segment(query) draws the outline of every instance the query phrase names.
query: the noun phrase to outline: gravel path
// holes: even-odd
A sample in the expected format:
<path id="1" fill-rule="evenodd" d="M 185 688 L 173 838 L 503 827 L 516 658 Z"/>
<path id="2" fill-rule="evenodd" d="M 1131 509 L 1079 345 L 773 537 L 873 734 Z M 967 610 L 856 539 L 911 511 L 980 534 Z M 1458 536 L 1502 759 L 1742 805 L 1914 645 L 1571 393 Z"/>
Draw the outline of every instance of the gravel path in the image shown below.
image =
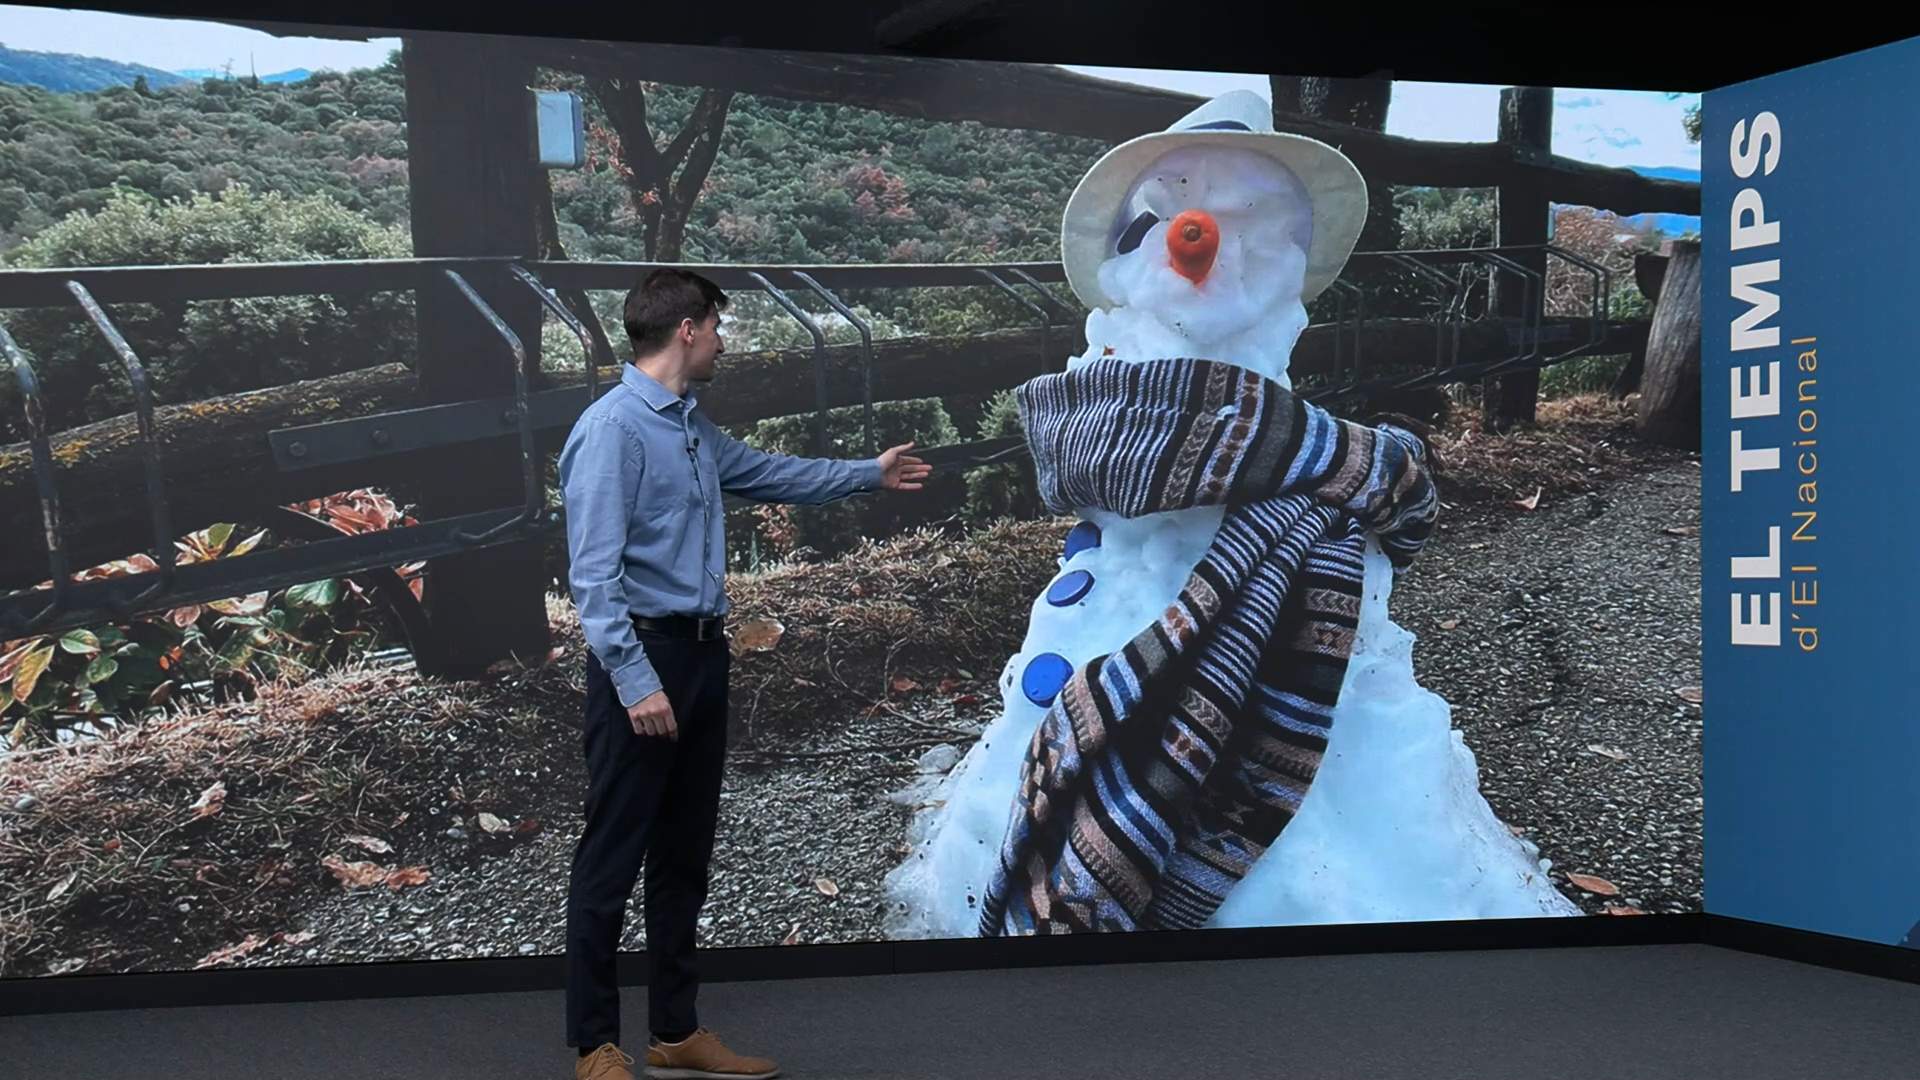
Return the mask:
<path id="1" fill-rule="evenodd" d="M 1613 901 L 1651 912 L 1699 911 L 1702 850 L 1698 464 L 1682 461 L 1530 513 L 1513 506 L 1454 515 L 1393 600 L 1394 619 L 1419 636 L 1415 666 L 1422 683 L 1446 698 L 1481 767 L 1481 790 L 1502 819 L 1538 843 L 1557 871 L 1598 876 L 1622 890 L 1612 900 L 1560 883 L 1568 896 L 1593 913 Z"/>
<path id="2" fill-rule="evenodd" d="M 1698 910 L 1701 902 L 1700 709 L 1676 691 L 1699 686 L 1698 467 L 1686 461 L 1530 512 L 1508 506 L 1455 511 L 1394 600 L 1395 619 L 1421 637 L 1415 660 L 1423 684 L 1447 698 L 1480 763 L 1483 791 L 1502 818 L 1537 842 L 1556 869 L 1601 877 L 1621 889 L 1610 899 L 1561 883 L 1568 895 L 1596 914 L 1610 901 L 1657 912 Z M 739 752 L 730 770 L 702 941 L 714 947 L 871 940 L 879 936 L 882 878 L 899 855 L 908 810 L 886 798 L 915 778 L 920 760 L 942 741 L 963 748 L 988 718 L 989 689 L 978 703 L 954 705 L 953 698 L 919 688 L 897 698 L 897 709 L 853 718 L 824 742 Z M 530 809 L 557 824 L 503 855 L 486 855 L 465 829 L 407 857 L 434 867 L 434 880 L 416 890 L 339 893 L 298 921 L 315 935 L 304 957 L 313 961 L 549 954 L 562 950 L 563 903 L 582 780 L 560 768 L 549 805 Z M 644 944 L 638 918 L 628 920 L 627 947 Z"/>
<path id="3" fill-rule="evenodd" d="M 887 798 L 923 774 L 920 761 L 951 763 L 985 726 L 988 708 L 917 690 L 900 697 L 895 711 L 856 717 L 829 741 L 791 747 L 742 749 L 731 757 L 722 806 L 709 899 L 701 922 L 703 944 L 716 947 L 866 941 L 880 937 L 882 877 L 903 853 L 908 808 Z M 381 889 L 337 894 L 299 918 L 301 927 L 315 934 L 302 959 L 323 962 L 550 954 L 563 951 L 565 895 L 584 779 L 567 775 L 556 782 L 550 811 L 561 824 L 497 857 L 483 856 L 468 827 L 437 840 L 433 849 L 406 855 L 435 869 L 425 886 L 400 892 Z M 636 905 L 627 922 L 624 947 L 641 948 L 645 938 Z"/>

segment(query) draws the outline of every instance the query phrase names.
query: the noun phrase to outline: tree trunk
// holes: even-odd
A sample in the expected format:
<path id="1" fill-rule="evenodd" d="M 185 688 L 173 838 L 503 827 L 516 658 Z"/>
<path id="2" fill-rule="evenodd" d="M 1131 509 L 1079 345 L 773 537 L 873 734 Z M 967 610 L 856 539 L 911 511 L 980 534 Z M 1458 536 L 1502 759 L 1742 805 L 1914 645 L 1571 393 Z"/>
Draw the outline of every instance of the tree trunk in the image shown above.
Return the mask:
<path id="1" fill-rule="evenodd" d="M 621 363 L 622 354 L 615 348 L 584 290 L 578 289 L 562 289 L 554 291 L 569 310 L 588 330 L 592 343 L 591 355 L 603 366 Z M 540 261 L 570 261 L 560 239 L 550 181 L 544 178 L 534 186 L 538 204 L 536 211 L 537 243 Z"/>
<path id="2" fill-rule="evenodd" d="M 1674 241 L 1649 334 L 1638 416 L 1640 434 L 1648 440 L 1675 447 L 1698 449 L 1701 437 L 1701 248 L 1698 240 Z"/>
<path id="3" fill-rule="evenodd" d="M 1635 254 L 1633 268 L 1636 287 L 1650 304 L 1657 305 L 1668 264 L 1668 255 L 1642 252 Z M 1644 371 L 1646 358 L 1645 348 L 1635 352 L 1610 386 L 1610 396 L 1615 400 L 1622 400 L 1639 390 Z"/>
<path id="4" fill-rule="evenodd" d="M 1499 186 L 1495 243 L 1502 246 L 1540 245 L 1548 242 L 1550 205 L 1545 187 L 1531 174 L 1521 174 Z M 1497 135 L 1501 143 L 1543 155 L 1550 154 L 1553 95 L 1552 88 L 1524 87 L 1502 90 Z M 1490 430 L 1499 431 L 1536 421 L 1539 389 L 1539 369 L 1518 370 L 1498 377 L 1485 417 Z M 1532 283 L 1513 273 L 1501 272 L 1494 308 L 1502 318 L 1529 318 L 1532 305 L 1544 304 L 1546 257 L 1544 251 L 1517 252 L 1512 258 L 1541 277 Z"/>

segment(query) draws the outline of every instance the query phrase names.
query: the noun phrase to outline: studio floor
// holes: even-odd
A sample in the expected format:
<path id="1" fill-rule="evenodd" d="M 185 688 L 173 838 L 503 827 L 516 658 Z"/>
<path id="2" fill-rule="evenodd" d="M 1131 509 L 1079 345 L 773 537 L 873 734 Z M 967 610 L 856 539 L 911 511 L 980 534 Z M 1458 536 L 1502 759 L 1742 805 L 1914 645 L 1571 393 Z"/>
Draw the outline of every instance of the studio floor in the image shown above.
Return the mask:
<path id="1" fill-rule="evenodd" d="M 1920 987 L 1696 944 L 1543 950 L 1385 954 L 713 984 L 703 992 L 702 1020 L 743 1050 L 777 1057 L 795 1080 L 921 1080 L 1246 1077 L 1480 1080 L 1598 1077 L 1766 1080 L 1906 1080 L 1920 1076 Z M 560 994 L 538 993 L 0 1017 L 0 1077 L 14 1078 L 323 1078 L 506 1080 L 571 1077 L 572 1055 L 562 1044 Z M 631 988 L 623 1001 L 630 1031 L 644 1030 L 644 988 Z"/>

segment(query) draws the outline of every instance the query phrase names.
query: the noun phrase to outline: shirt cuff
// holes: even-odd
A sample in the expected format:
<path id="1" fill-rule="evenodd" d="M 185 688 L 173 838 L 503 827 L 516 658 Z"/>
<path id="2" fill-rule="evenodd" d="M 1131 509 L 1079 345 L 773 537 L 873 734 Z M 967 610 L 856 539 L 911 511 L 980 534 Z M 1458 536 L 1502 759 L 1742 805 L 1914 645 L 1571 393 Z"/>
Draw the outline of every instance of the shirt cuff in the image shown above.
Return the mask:
<path id="1" fill-rule="evenodd" d="M 610 674 L 616 693 L 622 705 L 629 709 L 662 688 L 662 684 L 656 672 L 646 657 L 642 656 Z"/>
<path id="2" fill-rule="evenodd" d="M 868 492 L 880 490 L 884 481 L 885 473 L 877 458 L 854 462 L 853 474 L 856 486 L 855 491 Z"/>

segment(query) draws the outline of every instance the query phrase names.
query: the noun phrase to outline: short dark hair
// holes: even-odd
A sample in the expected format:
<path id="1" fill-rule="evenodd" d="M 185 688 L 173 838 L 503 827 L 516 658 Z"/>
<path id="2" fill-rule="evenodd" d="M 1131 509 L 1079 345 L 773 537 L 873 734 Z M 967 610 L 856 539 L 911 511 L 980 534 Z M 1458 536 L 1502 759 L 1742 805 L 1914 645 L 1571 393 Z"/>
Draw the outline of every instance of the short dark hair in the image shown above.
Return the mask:
<path id="1" fill-rule="evenodd" d="M 659 268 L 652 271 L 628 293 L 624 303 L 623 320 L 635 357 L 644 356 L 662 348 L 672 337 L 683 320 L 692 319 L 697 325 L 716 311 L 727 306 L 730 300 L 712 281 L 692 272 L 675 268 Z"/>

